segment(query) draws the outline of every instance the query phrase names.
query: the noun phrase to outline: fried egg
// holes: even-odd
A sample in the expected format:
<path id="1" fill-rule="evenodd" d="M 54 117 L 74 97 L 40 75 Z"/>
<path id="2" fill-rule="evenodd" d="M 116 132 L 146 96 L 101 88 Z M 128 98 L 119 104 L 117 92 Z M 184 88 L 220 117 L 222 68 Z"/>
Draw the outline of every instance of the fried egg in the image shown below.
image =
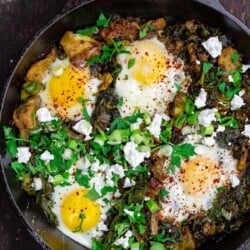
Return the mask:
<path id="1" fill-rule="evenodd" d="M 42 101 L 42 106 L 46 106 L 52 113 L 58 115 L 61 119 L 66 120 L 77 120 L 81 118 L 82 111 L 82 106 L 79 101 L 80 98 L 87 99 L 87 109 L 90 114 L 93 110 L 95 101 L 95 95 L 98 91 L 98 87 L 102 81 L 92 76 L 89 67 L 79 68 L 76 67 L 71 64 L 68 59 L 60 60 L 56 59 L 49 68 L 47 73 L 44 77 L 43 81 L 45 85 L 45 89 L 39 93 Z"/>
<path id="2" fill-rule="evenodd" d="M 183 69 L 183 61 L 167 52 L 165 45 L 156 38 L 155 38 L 132 42 L 127 48 L 130 53 L 122 53 L 118 55 L 117 62 L 121 65 L 122 69 L 117 78 L 115 85 L 115 91 L 118 96 L 123 98 L 123 104 L 120 108 L 120 112 L 123 118 L 124 117 L 132 114 L 137 107 L 143 112 L 147 112 L 151 115 L 158 113 L 165 113 L 169 103 L 173 100 L 178 88 L 177 86 L 183 82 L 185 78 L 185 75 Z"/>
<path id="3" fill-rule="evenodd" d="M 99 237 L 103 234 L 103 232 L 108 230 L 108 229 L 104 222 L 107 216 L 108 205 L 100 199 L 95 201 L 85 197 L 89 190 L 75 183 L 69 186 L 56 186 L 52 195 L 52 199 L 54 203 L 52 210 L 57 217 L 59 222 L 58 229 L 63 233 L 74 240 L 85 246 L 90 248 L 92 243 L 92 238 Z"/>
<path id="4" fill-rule="evenodd" d="M 55 186 L 51 198 L 54 203 L 52 210 L 59 220 L 58 229 L 63 233 L 77 242 L 89 248 L 91 248 L 93 238 L 99 238 L 110 229 L 108 229 L 107 221 L 108 215 L 111 205 L 110 201 L 120 196 L 119 191 L 109 192 L 103 195 L 101 190 L 106 186 L 114 186 L 113 177 L 114 173 L 122 179 L 124 176 L 124 171 L 121 165 L 115 164 L 116 165 L 101 164 L 97 159 L 92 163 L 86 158 L 80 158 L 69 170 L 69 174 L 68 183 L 71 185 L 63 186 Z M 81 187 L 75 180 L 75 174 L 78 169 L 86 176 L 91 171 L 94 175 L 89 178 L 89 188 Z M 100 196 L 95 200 L 88 198 L 90 197 L 85 195 L 93 188 Z M 53 177 L 51 177 L 51 181 L 53 181 Z"/>
<path id="5" fill-rule="evenodd" d="M 181 222 L 188 218 L 188 216 L 198 214 L 199 212 L 206 211 L 212 207 L 212 203 L 220 187 L 235 186 L 239 184 L 239 173 L 236 168 L 237 162 L 232 156 L 230 151 L 220 148 L 215 145 L 211 147 L 199 144 L 195 148 L 196 155 L 187 160 L 182 161 L 180 168 L 176 170 L 174 174 L 168 174 L 164 182 L 164 187 L 169 193 L 161 203 L 162 208 L 160 212 L 160 215 L 163 220 L 167 220 L 174 223 Z M 165 161 L 166 167 L 170 162 Z"/>

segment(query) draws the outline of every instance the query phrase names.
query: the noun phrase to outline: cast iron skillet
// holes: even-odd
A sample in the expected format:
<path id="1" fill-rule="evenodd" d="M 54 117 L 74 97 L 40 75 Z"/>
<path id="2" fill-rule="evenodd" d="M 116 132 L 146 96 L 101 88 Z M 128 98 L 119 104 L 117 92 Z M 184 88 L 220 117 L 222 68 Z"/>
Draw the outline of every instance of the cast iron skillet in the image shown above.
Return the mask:
<path id="1" fill-rule="evenodd" d="M 0 117 L 1 125 L 10 125 L 11 116 L 15 108 L 19 102 L 19 86 L 23 81 L 23 77 L 26 71 L 31 64 L 50 51 L 54 44 L 56 44 L 66 30 L 74 30 L 94 23 L 98 15 L 101 11 L 107 14 L 117 13 L 126 16 L 140 16 L 148 18 L 165 17 L 170 17 L 179 20 L 183 18 L 194 18 L 213 26 L 217 27 L 224 31 L 229 37 L 233 37 L 236 46 L 245 57 L 246 63 L 250 63 L 250 30 L 237 19 L 224 10 L 217 0 L 136 0 L 111 0 L 107 1 L 99 0 L 89 0 L 81 4 L 70 12 L 58 17 L 49 24 L 34 40 L 27 48 L 13 72 L 9 80 L 5 84 L 1 98 L 1 104 Z M 0 140 L 1 166 L 2 178 L 6 185 L 6 190 L 12 202 L 23 221 L 23 224 L 40 244 L 42 249 L 83 249 L 82 246 L 65 236 L 60 232 L 49 226 L 41 212 L 34 203 L 20 188 L 19 184 L 15 179 L 15 175 L 8 165 L 11 160 L 5 155 L 3 135 L 1 134 Z M 201 249 L 250 249 L 250 224 L 242 226 L 241 231 L 227 237 L 218 243 L 209 242 Z"/>

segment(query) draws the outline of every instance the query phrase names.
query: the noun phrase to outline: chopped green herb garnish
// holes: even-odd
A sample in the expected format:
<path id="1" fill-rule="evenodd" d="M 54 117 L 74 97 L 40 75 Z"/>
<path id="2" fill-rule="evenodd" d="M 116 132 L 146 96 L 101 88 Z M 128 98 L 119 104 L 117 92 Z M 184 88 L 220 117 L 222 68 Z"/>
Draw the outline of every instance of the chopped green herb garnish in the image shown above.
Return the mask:
<path id="1" fill-rule="evenodd" d="M 141 39 L 145 37 L 146 37 L 146 36 L 148 32 L 148 31 L 152 31 L 156 29 L 155 28 L 154 26 L 150 24 L 146 24 L 143 28 L 144 29 L 140 30 L 139 34 L 139 38 Z"/>
<path id="2" fill-rule="evenodd" d="M 83 232 L 83 227 L 82 229 L 83 225 L 83 222 L 86 217 L 84 214 L 85 213 L 80 213 L 79 216 L 80 222 L 79 226 L 76 227 L 75 230 L 71 231 L 75 233 L 78 232 Z"/>
<path id="3" fill-rule="evenodd" d="M 195 154 L 194 147 L 192 144 L 184 143 L 186 144 L 177 145 L 173 145 L 173 152 L 172 152 L 170 165 L 168 167 L 168 172 L 174 173 L 176 168 L 180 167 L 181 163 L 181 159 L 188 159 Z"/>
<path id="4" fill-rule="evenodd" d="M 130 58 L 132 59 L 129 59 L 127 67 L 129 69 L 133 67 L 135 63 L 135 58 Z"/>
<path id="5" fill-rule="evenodd" d="M 84 197 L 89 198 L 89 199 L 94 201 L 100 198 L 101 197 L 99 193 L 96 191 L 95 187 L 94 187 L 88 191 L 84 196 Z"/>
<path id="6" fill-rule="evenodd" d="M 240 56 L 237 52 L 235 53 L 231 56 L 231 60 L 234 64 L 240 57 Z"/>

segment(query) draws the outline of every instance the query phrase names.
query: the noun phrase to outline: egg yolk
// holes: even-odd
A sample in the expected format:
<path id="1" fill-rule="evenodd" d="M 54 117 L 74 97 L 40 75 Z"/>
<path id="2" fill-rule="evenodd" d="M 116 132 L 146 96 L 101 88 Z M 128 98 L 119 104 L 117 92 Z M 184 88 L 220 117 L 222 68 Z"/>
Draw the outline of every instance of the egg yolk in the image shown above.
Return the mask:
<path id="1" fill-rule="evenodd" d="M 61 206 L 61 213 L 62 219 L 66 227 L 72 231 L 86 232 L 87 231 L 94 227 L 98 222 L 100 217 L 100 205 L 94 201 L 93 201 L 83 196 L 89 191 L 85 189 L 80 189 L 72 192 L 67 195 L 63 200 Z"/>
<path id="2" fill-rule="evenodd" d="M 73 106 L 74 105 L 79 102 L 78 101 L 79 97 L 84 97 L 84 87 L 85 83 L 87 83 L 90 78 L 90 72 L 88 68 L 80 69 L 78 69 L 72 65 L 71 65 L 64 69 L 63 73 L 59 76 L 53 76 L 50 81 L 49 84 L 49 90 L 50 98 L 55 108 L 59 108 L 66 109 Z"/>
<path id="3" fill-rule="evenodd" d="M 183 187 L 185 192 L 190 195 L 201 195 L 207 192 L 207 190 L 208 190 L 217 186 L 220 181 L 220 166 L 216 162 L 211 159 L 207 157 L 201 156 L 197 156 L 187 161 L 185 165 L 180 169 L 181 177 L 180 176 L 182 184 L 183 182 Z"/>
<path id="4" fill-rule="evenodd" d="M 167 59 L 163 48 L 155 42 L 151 40 L 145 40 L 134 43 L 130 57 L 135 59 L 135 64 L 131 67 L 132 73 L 133 78 L 143 85 L 148 85 L 157 83 L 162 82 L 165 77 L 167 66 Z"/>

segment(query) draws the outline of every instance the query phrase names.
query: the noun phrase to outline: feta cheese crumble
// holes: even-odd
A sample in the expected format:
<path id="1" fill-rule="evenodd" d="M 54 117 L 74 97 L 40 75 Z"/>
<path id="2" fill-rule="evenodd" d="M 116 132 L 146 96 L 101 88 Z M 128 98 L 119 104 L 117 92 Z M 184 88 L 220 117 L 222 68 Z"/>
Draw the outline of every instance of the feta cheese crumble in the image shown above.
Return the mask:
<path id="1" fill-rule="evenodd" d="M 204 42 L 202 42 L 202 45 L 213 58 L 215 58 L 221 55 L 222 49 L 222 43 L 219 41 L 218 36 L 214 36 L 216 37 L 211 37 L 207 40 Z"/>
<path id="2" fill-rule="evenodd" d="M 17 150 L 17 159 L 19 163 L 27 163 L 30 159 L 32 154 L 31 153 L 29 150 L 29 147 L 18 147 Z"/>
<path id="3" fill-rule="evenodd" d="M 249 68 L 250 70 L 250 64 L 246 65 L 243 64 L 242 67 L 242 73 L 245 73 Z"/>
<path id="4" fill-rule="evenodd" d="M 236 175 L 231 175 L 230 177 L 231 185 L 233 188 L 239 185 L 240 184 L 240 180 L 239 179 Z"/>
<path id="5" fill-rule="evenodd" d="M 55 119 L 51 114 L 49 110 L 45 107 L 41 107 L 43 108 L 39 108 L 36 112 L 36 115 L 39 122 L 49 122 L 53 120 L 55 120 Z"/>
<path id="6" fill-rule="evenodd" d="M 42 182 L 41 178 L 33 178 L 33 183 L 31 184 L 32 186 L 35 190 L 36 191 L 37 191 L 41 190 L 43 185 L 42 186 Z"/>
<path id="7" fill-rule="evenodd" d="M 210 137 L 204 137 L 201 142 L 202 142 L 203 145 L 211 146 L 215 145 L 215 141 L 216 142 L 213 136 L 208 136 Z"/>
<path id="8" fill-rule="evenodd" d="M 83 135 L 85 135 L 85 140 L 89 140 L 91 139 L 90 135 L 92 132 L 92 125 L 87 121 L 83 119 L 79 121 L 71 128 L 77 132 Z"/>
<path id="9" fill-rule="evenodd" d="M 196 98 L 195 101 L 195 105 L 197 108 L 201 108 L 206 106 L 207 94 L 207 93 L 202 87 L 199 94 Z"/>
<path id="10" fill-rule="evenodd" d="M 48 163 L 52 160 L 54 160 L 54 155 L 52 154 L 47 150 L 46 150 L 40 155 L 40 159 L 46 162 L 47 163 Z"/>
<path id="11" fill-rule="evenodd" d="M 128 249 L 129 247 L 129 239 L 133 234 L 131 230 L 128 230 L 125 234 L 125 235 L 121 237 L 114 242 L 115 245 L 123 247 L 121 248 L 123 249 Z"/>
<path id="12" fill-rule="evenodd" d="M 231 101 L 231 110 L 236 110 L 240 108 L 245 105 L 245 102 L 244 101 L 240 95 L 235 94 L 232 100 Z"/>
<path id="13" fill-rule="evenodd" d="M 250 124 L 246 124 L 244 127 L 244 131 L 241 133 L 244 135 L 249 138 L 250 138 Z"/>
<path id="14" fill-rule="evenodd" d="M 163 117 L 158 114 L 155 114 L 155 115 L 150 125 L 147 127 L 149 131 L 155 138 L 159 139 L 159 136 L 161 132 L 161 124 L 163 119 L 161 118 Z"/>
<path id="15" fill-rule="evenodd" d="M 198 117 L 199 124 L 204 126 L 205 127 L 209 126 L 214 121 L 216 121 L 215 112 L 217 112 L 217 110 L 215 109 L 206 109 L 201 111 Z"/>
<path id="16" fill-rule="evenodd" d="M 134 168 L 138 166 L 139 165 L 144 161 L 144 159 L 149 157 L 150 156 L 150 152 L 140 152 L 135 148 L 137 148 L 137 144 L 133 143 L 135 142 L 129 141 L 131 142 L 127 142 L 124 147 L 123 150 L 125 157 L 126 161 Z"/>

